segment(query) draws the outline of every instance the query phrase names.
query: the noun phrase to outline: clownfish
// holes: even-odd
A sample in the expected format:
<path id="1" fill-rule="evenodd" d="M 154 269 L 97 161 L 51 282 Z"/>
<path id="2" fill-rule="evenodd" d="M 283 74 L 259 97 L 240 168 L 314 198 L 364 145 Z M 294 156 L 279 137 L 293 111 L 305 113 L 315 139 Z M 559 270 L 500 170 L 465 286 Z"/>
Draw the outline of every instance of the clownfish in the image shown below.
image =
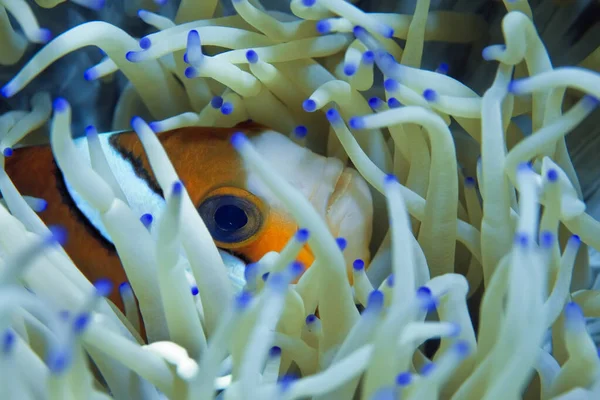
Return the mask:
<path id="1" fill-rule="evenodd" d="M 344 253 L 349 272 L 354 259 L 369 260 L 369 242 L 371 237 L 373 208 L 369 187 L 356 170 L 343 164 L 339 159 L 321 156 L 296 143 L 286 136 L 253 123 L 245 123 L 232 128 L 187 127 L 159 133 L 158 137 L 186 190 L 221 253 L 229 253 L 248 263 L 257 262 L 268 252 L 281 250 L 300 227 L 277 198 L 268 189 L 260 179 L 251 173 L 229 141 L 234 132 L 244 132 L 257 150 L 280 174 L 306 197 L 326 222 L 332 236 L 344 238 L 347 244 Z M 49 144 L 17 148 L 5 161 L 6 172 L 20 193 L 46 200 L 48 207 L 38 215 L 48 225 L 58 224 L 65 227 L 69 235 L 65 250 L 82 273 L 92 282 L 101 279 L 108 279 L 117 284 L 126 281 L 127 277 L 114 246 L 101 221 L 98 213 L 77 194 L 65 179 L 55 161 Z M 142 218 L 158 217 L 165 201 L 137 134 L 131 130 L 98 135 L 106 158 L 132 210 Z M 314 258 L 307 244 L 299 253 L 298 260 L 309 267 Z M 87 137 L 73 139 L 84 158 L 89 160 Z M 123 311 L 123 306 L 118 291 L 113 291 L 109 299 Z"/>

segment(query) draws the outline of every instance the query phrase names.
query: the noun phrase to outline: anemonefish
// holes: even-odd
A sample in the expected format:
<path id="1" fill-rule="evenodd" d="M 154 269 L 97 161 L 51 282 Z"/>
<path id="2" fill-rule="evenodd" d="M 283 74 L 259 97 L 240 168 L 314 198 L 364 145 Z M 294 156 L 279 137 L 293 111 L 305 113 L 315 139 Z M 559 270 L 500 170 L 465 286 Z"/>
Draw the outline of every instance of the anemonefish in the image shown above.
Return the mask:
<path id="1" fill-rule="evenodd" d="M 182 128 L 157 134 L 186 189 L 219 249 L 229 252 L 247 262 L 256 262 L 268 252 L 281 250 L 299 227 L 283 205 L 245 165 L 242 159 L 230 144 L 230 136 L 237 131 L 244 132 L 258 151 L 271 166 L 306 197 L 326 222 L 331 233 L 346 240 L 344 255 L 349 269 L 355 259 L 368 259 L 373 209 L 369 187 L 356 170 L 344 166 L 340 160 L 319 155 L 297 144 L 286 136 L 252 123 L 245 123 L 233 128 Z M 61 224 L 70 234 L 64 249 L 85 276 L 91 281 L 106 278 L 117 284 L 128 280 L 113 245 L 96 211 L 83 201 L 64 178 L 54 159 L 50 146 L 31 146 L 16 149 L 6 160 L 6 172 L 21 194 L 41 198 L 47 201 L 47 209 L 39 214 L 47 225 Z M 107 161 L 131 208 L 141 217 L 145 215 L 159 216 L 165 203 L 142 146 L 135 132 L 115 132 L 99 135 Z M 89 161 L 87 137 L 75 138 L 75 145 Z M 309 267 L 313 260 L 313 255 L 309 247 L 305 245 L 298 258 Z M 122 303 L 117 290 L 109 298 L 121 309 Z"/>

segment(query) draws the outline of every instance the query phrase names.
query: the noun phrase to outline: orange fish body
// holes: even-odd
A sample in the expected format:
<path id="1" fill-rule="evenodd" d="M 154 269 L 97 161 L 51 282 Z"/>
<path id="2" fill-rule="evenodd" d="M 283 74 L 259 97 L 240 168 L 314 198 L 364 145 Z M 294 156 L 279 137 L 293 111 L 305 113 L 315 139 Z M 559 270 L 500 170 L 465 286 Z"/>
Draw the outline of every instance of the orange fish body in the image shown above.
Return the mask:
<path id="1" fill-rule="evenodd" d="M 286 137 L 253 124 L 245 124 L 234 128 L 183 128 L 157 134 L 186 189 L 218 247 L 228 251 L 248 262 L 256 262 L 270 251 L 280 251 L 299 228 L 292 217 L 262 183 L 245 168 L 242 160 L 229 142 L 230 136 L 238 130 L 246 133 L 257 149 L 280 173 L 306 196 L 327 221 L 332 235 L 345 237 L 349 246 L 345 252 L 348 266 L 356 258 L 369 259 L 368 243 L 371 235 L 372 207 L 369 189 L 357 172 L 343 166 L 339 160 L 320 156 L 294 143 Z M 45 199 L 49 205 L 39 216 L 48 225 L 60 224 L 67 229 L 70 237 L 64 248 L 76 265 L 91 282 L 105 277 L 116 283 L 125 282 L 127 278 L 113 244 L 89 208 L 81 202 L 65 180 L 55 162 L 49 146 L 34 146 L 16 149 L 11 157 L 6 158 L 5 170 L 21 194 Z M 140 215 L 149 214 L 154 215 L 161 206 L 162 194 L 153 174 L 140 141 L 134 132 L 125 132 L 102 136 L 104 153 L 132 209 Z M 306 245 L 297 258 L 309 267 L 314 257 Z M 117 290 L 109 297 L 119 308 L 124 309 Z M 87 143 L 84 137 L 74 140 L 85 154 Z"/>

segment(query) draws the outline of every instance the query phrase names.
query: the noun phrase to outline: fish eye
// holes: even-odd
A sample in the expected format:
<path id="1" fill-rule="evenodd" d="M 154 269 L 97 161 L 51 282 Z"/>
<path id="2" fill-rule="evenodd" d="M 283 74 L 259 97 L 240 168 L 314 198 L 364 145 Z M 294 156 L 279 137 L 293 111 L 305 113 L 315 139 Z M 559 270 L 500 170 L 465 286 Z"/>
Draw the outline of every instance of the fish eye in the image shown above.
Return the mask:
<path id="1" fill-rule="evenodd" d="M 230 248 L 245 244 L 255 238 L 263 225 L 264 217 L 260 200 L 248 192 L 240 189 L 231 188 L 218 190 L 209 194 L 199 206 L 198 211 L 209 231 L 213 239 L 221 247 Z"/>

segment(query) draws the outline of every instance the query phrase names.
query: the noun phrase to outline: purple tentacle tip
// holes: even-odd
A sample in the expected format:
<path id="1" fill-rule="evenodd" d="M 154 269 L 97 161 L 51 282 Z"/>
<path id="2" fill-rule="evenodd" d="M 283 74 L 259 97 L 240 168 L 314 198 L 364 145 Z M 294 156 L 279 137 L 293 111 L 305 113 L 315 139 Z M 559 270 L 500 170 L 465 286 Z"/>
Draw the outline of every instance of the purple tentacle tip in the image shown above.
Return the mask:
<path id="1" fill-rule="evenodd" d="M 465 186 L 470 188 L 475 187 L 476 183 L 476 182 L 475 178 L 471 177 L 466 177 L 464 181 Z"/>
<path id="2" fill-rule="evenodd" d="M 311 7 L 315 5 L 316 4 L 316 0 L 302 0 L 302 4 L 306 7 Z"/>
<path id="3" fill-rule="evenodd" d="M 335 239 L 338 246 L 341 251 L 343 251 L 346 249 L 347 245 L 347 241 L 346 239 L 342 237 L 339 237 Z"/>
<path id="4" fill-rule="evenodd" d="M 60 98 L 56 98 L 53 102 L 53 108 L 55 112 L 63 112 L 67 110 L 69 106 L 68 102 L 63 98 L 59 97 Z"/>
<path id="5" fill-rule="evenodd" d="M 239 132 L 235 132 L 231 137 L 230 141 L 232 145 L 235 149 L 240 149 L 246 144 L 248 140 L 246 136 L 243 133 Z"/>
<path id="6" fill-rule="evenodd" d="M 13 149 L 9 147 L 7 147 L 3 149 L 3 154 L 5 157 L 9 157 L 13 155 Z"/>
<path id="7" fill-rule="evenodd" d="M 557 170 L 553 169 L 549 169 L 546 175 L 549 182 L 556 182 L 558 179 L 559 178 Z"/>
<path id="8" fill-rule="evenodd" d="M 191 293 L 194 297 L 195 296 L 199 294 L 199 288 L 196 286 L 192 286 L 191 289 Z"/>
<path id="9" fill-rule="evenodd" d="M 311 324 L 317 321 L 317 319 L 316 315 L 312 314 L 309 314 L 306 318 L 305 320 L 306 324 Z"/>
<path id="10" fill-rule="evenodd" d="M 578 244 L 581 242 L 581 238 L 579 237 L 580 236 L 575 234 L 571 236 L 570 239 L 573 243 Z"/>

